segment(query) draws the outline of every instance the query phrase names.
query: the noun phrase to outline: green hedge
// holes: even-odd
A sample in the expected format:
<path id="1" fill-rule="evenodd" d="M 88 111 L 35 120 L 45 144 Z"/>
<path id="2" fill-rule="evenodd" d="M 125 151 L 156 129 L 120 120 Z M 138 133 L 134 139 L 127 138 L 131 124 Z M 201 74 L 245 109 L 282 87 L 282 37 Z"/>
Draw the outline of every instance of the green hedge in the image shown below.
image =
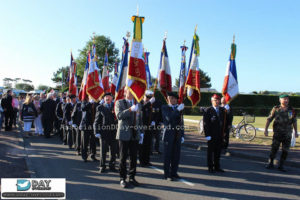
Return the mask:
<path id="1" fill-rule="evenodd" d="M 267 116 L 272 108 L 274 106 L 279 104 L 279 97 L 274 95 L 266 95 L 244 94 L 239 94 L 230 104 L 235 115 L 240 115 L 244 112 L 258 116 Z M 191 102 L 187 98 L 184 100 L 185 108 L 185 113 L 183 114 L 190 115 L 201 115 L 199 107 L 206 107 L 211 106 L 211 97 L 214 93 L 201 92 L 201 100 L 199 104 L 194 108 L 191 107 Z M 298 111 L 298 115 L 300 115 L 300 96 L 290 96 L 290 105 Z M 163 96 L 160 92 L 156 92 L 154 96 L 165 104 L 166 102 Z"/>

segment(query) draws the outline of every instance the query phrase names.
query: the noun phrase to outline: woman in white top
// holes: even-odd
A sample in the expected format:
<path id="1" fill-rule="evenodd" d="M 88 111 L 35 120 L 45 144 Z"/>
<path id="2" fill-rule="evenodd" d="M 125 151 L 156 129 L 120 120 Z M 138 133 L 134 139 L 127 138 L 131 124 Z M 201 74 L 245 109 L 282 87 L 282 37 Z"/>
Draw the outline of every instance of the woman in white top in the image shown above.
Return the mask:
<path id="1" fill-rule="evenodd" d="M 41 119 L 40 105 L 39 96 L 37 95 L 34 96 L 34 100 L 33 102 L 38 114 L 36 118 L 34 120 L 35 130 L 35 134 L 38 135 L 44 135 L 43 130 Z"/>

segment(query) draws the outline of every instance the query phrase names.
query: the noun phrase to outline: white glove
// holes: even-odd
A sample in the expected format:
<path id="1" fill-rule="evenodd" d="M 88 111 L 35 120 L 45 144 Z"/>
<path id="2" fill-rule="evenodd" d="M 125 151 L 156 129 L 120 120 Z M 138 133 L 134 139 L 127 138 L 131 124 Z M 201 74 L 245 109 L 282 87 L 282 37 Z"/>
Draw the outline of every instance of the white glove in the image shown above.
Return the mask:
<path id="1" fill-rule="evenodd" d="M 92 99 L 89 100 L 90 103 L 94 103 L 94 100 Z"/>
<path id="2" fill-rule="evenodd" d="M 150 99 L 150 103 L 153 104 L 155 101 L 155 97 L 153 97 Z"/>
<path id="3" fill-rule="evenodd" d="M 99 134 L 98 132 L 95 136 L 96 138 L 100 138 L 101 136 L 100 132 Z"/>
<path id="4" fill-rule="evenodd" d="M 177 108 L 178 111 L 182 111 L 184 108 L 184 104 L 182 104 L 184 103 L 180 104 Z"/>
<path id="5" fill-rule="evenodd" d="M 181 137 L 181 144 L 184 143 L 184 137 Z"/>
<path id="6" fill-rule="evenodd" d="M 143 143 L 144 135 L 145 134 L 141 133 L 140 136 L 139 144 L 142 144 Z"/>
<path id="7" fill-rule="evenodd" d="M 151 124 L 151 126 L 155 126 L 155 121 L 152 121 Z"/>
<path id="8" fill-rule="evenodd" d="M 132 112 L 136 112 L 138 109 L 138 105 L 132 105 L 130 108 Z"/>
<path id="9" fill-rule="evenodd" d="M 206 140 L 209 141 L 211 140 L 211 136 L 209 136 L 205 137 Z"/>
<path id="10" fill-rule="evenodd" d="M 71 125 L 72 125 L 72 121 L 69 121 L 68 124 Z"/>
<path id="11" fill-rule="evenodd" d="M 77 128 L 77 125 L 76 124 L 72 124 L 73 129 L 74 128 Z"/>
<path id="12" fill-rule="evenodd" d="M 104 99 L 103 98 L 100 102 L 100 106 L 101 105 L 104 103 Z"/>

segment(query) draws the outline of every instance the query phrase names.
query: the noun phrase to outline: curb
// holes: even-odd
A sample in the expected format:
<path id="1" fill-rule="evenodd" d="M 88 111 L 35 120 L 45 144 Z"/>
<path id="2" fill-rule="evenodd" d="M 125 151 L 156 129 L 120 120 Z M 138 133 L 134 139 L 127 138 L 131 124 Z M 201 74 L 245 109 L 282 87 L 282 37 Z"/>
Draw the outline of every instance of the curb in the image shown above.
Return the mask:
<path id="1" fill-rule="evenodd" d="M 24 156 L 27 167 L 29 173 L 31 178 L 37 178 L 36 172 L 32 169 L 34 169 L 33 166 L 33 165 L 29 158 L 27 148 L 26 150 L 26 145 L 24 139 L 24 135 L 22 131 L 18 130 L 16 131 L 19 142 L 19 145 L 23 147 L 24 149 L 24 153 L 22 155 Z"/>
<path id="2" fill-rule="evenodd" d="M 268 155 L 265 156 L 267 157 L 257 156 L 247 153 L 245 153 L 238 151 L 231 150 L 230 152 L 230 156 L 241 158 L 254 160 L 262 162 L 266 162 L 267 164 L 268 159 Z M 182 146 L 200 151 L 207 151 L 207 146 L 200 145 L 191 143 L 183 143 Z M 297 168 L 300 168 L 300 163 L 294 162 L 287 160 L 285 162 L 286 167 L 287 166 L 293 167 Z M 277 164 L 275 163 L 279 161 L 275 159 L 274 162 L 275 160 L 274 164 Z"/>

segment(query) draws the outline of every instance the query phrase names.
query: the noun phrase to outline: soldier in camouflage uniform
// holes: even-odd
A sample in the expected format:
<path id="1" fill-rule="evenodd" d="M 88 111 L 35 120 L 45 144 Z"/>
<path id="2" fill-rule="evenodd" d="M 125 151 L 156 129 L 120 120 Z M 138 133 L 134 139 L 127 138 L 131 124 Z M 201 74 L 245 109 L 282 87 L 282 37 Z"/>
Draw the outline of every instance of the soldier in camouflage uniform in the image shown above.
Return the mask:
<path id="1" fill-rule="evenodd" d="M 297 130 L 296 112 L 289 104 L 289 99 L 288 95 L 281 95 L 279 98 L 280 104 L 279 106 L 275 106 L 272 110 L 268 118 L 267 117 L 267 122 L 265 128 L 265 136 L 268 136 L 268 128 L 273 119 L 275 119 L 273 125 L 273 133 L 274 131 L 272 146 L 269 163 L 266 167 L 268 169 L 274 168 L 273 161 L 279 148 L 282 142 L 282 152 L 278 168 L 281 171 L 287 171 L 283 167 L 284 161 L 286 160 L 290 146 L 293 129 L 294 128 L 295 133 L 295 137 L 298 137 Z"/>

